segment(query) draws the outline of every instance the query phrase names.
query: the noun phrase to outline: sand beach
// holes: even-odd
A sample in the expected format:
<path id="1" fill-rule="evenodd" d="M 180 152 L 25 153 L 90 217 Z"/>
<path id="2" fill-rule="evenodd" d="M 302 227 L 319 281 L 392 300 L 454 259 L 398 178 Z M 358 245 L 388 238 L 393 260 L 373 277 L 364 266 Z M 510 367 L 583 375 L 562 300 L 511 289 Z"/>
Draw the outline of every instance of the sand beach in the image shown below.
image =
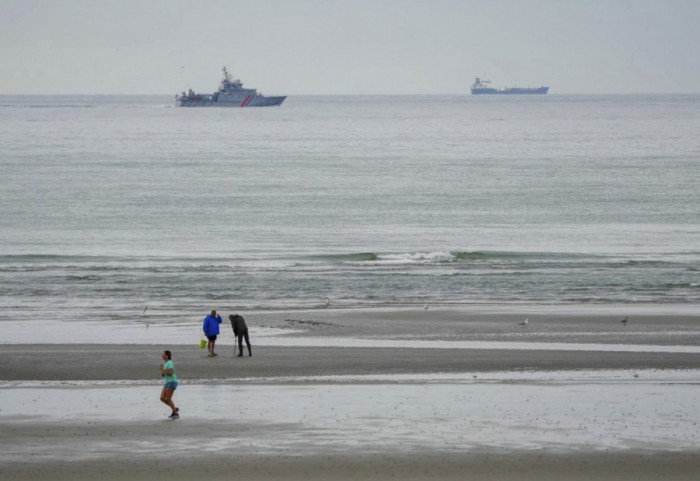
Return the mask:
<path id="1" fill-rule="evenodd" d="M 647 306 L 634 309 L 626 326 L 620 322 L 629 308 L 531 308 L 516 310 L 470 308 L 342 310 L 249 313 L 246 317 L 251 328 L 254 356 L 234 357 L 232 336 L 224 329 L 214 359 L 196 345 L 199 325 L 133 323 L 105 329 L 97 336 L 90 325 L 76 325 L 33 343 L 22 342 L 24 333 L 4 326 L 0 354 L 0 479 L 229 479 L 660 479 L 694 479 L 700 467 L 700 412 L 696 409 L 700 386 L 700 319 L 687 307 L 680 310 Z M 168 408 L 158 402 L 161 385 L 157 369 L 162 349 L 171 349 L 181 383 L 174 398 L 181 411 L 181 420 L 167 420 Z M 80 333 L 87 333 L 94 342 L 83 342 Z"/>

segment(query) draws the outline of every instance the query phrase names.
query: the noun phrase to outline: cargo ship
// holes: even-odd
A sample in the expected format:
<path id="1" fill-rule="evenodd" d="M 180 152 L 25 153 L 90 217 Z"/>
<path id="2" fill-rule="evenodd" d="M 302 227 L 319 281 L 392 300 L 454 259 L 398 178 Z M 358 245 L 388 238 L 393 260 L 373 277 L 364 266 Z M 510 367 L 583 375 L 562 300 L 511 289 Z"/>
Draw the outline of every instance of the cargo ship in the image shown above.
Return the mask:
<path id="1" fill-rule="evenodd" d="M 191 89 L 187 92 L 183 92 L 175 97 L 180 107 L 207 107 L 211 106 L 232 107 L 249 107 L 280 106 L 287 96 L 265 97 L 255 89 L 243 88 L 243 84 L 237 79 L 233 79 L 225 67 L 223 69 L 223 78 L 217 91 L 212 94 L 198 94 Z"/>
<path id="2" fill-rule="evenodd" d="M 506 95 L 511 94 L 515 95 L 524 94 L 547 94 L 549 87 L 545 86 L 541 87 L 529 87 L 525 88 L 521 87 L 505 88 L 494 88 L 490 86 L 490 81 L 486 80 L 481 80 L 477 77 L 471 87 L 471 95 L 490 94 L 502 94 Z"/>

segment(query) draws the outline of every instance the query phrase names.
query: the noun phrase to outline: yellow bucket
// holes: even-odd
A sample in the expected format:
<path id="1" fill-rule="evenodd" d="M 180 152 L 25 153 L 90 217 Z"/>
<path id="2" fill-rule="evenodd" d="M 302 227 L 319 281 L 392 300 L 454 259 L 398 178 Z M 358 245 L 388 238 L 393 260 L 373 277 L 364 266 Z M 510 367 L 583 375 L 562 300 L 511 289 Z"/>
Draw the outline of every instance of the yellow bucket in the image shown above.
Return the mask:
<path id="1" fill-rule="evenodd" d="M 199 345 L 200 348 L 203 349 L 207 347 L 207 340 L 205 339 L 201 339 Z"/>

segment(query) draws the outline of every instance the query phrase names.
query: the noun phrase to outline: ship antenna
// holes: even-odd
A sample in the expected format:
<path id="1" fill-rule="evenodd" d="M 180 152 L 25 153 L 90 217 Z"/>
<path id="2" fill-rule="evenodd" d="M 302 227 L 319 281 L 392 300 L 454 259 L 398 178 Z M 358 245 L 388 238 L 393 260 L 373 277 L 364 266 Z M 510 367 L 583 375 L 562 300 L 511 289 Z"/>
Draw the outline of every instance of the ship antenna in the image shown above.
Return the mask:
<path id="1" fill-rule="evenodd" d="M 225 66 L 224 66 L 222 70 L 223 70 L 224 78 L 226 81 L 231 82 L 232 80 L 232 79 Z"/>

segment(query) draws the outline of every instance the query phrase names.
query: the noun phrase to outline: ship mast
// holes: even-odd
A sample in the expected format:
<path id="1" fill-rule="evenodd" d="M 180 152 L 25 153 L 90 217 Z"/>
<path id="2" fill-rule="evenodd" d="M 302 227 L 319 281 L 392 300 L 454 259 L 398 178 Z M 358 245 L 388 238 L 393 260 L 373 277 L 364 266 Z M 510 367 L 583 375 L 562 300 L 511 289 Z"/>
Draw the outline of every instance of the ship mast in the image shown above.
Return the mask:
<path id="1" fill-rule="evenodd" d="M 235 89 L 239 89 L 243 86 L 239 79 L 234 80 L 227 70 L 225 65 L 222 70 L 223 71 L 224 77 L 221 82 L 219 90 L 223 92 L 230 88 Z"/>
<path id="2" fill-rule="evenodd" d="M 228 72 L 225 66 L 224 66 L 222 70 L 224 75 L 224 80 L 228 81 L 226 82 L 230 82 L 232 81 L 232 77 L 231 76 Z"/>

